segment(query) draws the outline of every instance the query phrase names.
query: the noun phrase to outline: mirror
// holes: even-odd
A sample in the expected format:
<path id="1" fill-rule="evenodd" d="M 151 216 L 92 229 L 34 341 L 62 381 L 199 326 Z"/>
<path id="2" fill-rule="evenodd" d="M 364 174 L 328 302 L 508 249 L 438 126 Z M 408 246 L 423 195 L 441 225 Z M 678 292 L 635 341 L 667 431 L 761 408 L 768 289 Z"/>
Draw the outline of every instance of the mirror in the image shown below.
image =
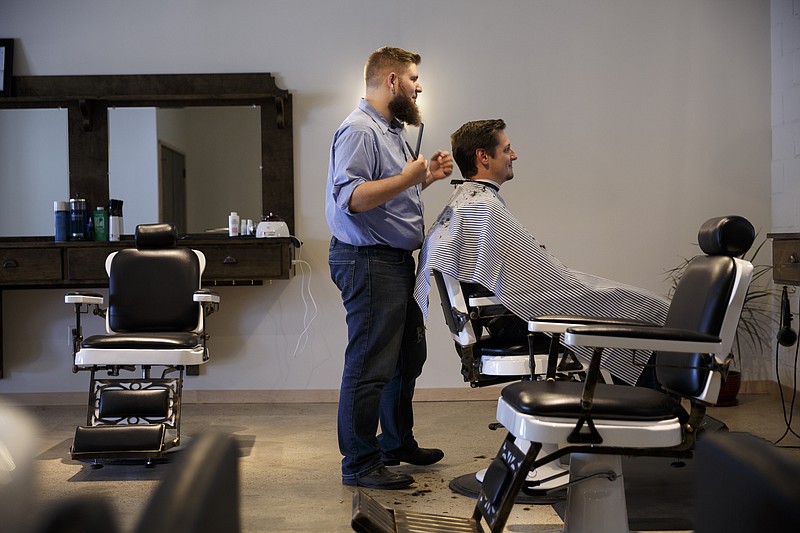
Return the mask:
<path id="1" fill-rule="evenodd" d="M 125 199 L 124 212 L 126 227 L 133 229 L 136 224 L 158 221 L 175 223 L 180 234 L 205 232 L 217 228 L 227 229 L 227 215 L 233 210 L 257 223 L 261 215 L 260 111 L 258 107 L 229 106 L 171 109 L 143 108 L 109 108 L 109 197 Z M 49 235 L 52 231 L 52 201 L 69 199 L 67 119 L 67 109 L 0 109 L 0 236 L 26 236 Z M 183 161 L 182 168 L 164 162 Z"/>
<path id="2" fill-rule="evenodd" d="M 67 109 L 0 109 L 0 236 L 22 236 L 53 235 L 53 200 L 67 200 L 69 196 Z"/>
<path id="3" fill-rule="evenodd" d="M 224 107 L 150 108 L 109 108 L 109 197 L 126 199 L 123 208 L 126 227 L 149 221 L 173 222 L 180 233 L 199 233 L 221 228 L 227 233 L 227 219 L 230 211 L 237 211 L 241 217 L 258 221 L 261 215 L 261 179 L 260 108 L 256 106 L 228 106 Z"/>
<path id="4" fill-rule="evenodd" d="M 274 78 L 268 73 L 248 74 L 218 74 L 14 77 L 16 96 L 0 99 L 0 113 L 16 113 L 0 117 L 0 234 L 6 236 L 52 236 L 52 201 L 82 193 L 90 207 L 107 204 L 110 197 L 124 200 L 125 233 L 130 233 L 135 224 L 172 216 L 190 234 L 227 226 L 227 214 L 235 210 L 244 218 L 258 219 L 262 213 L 274 213 L 282 217 L 294 232 L 293 169 L 291 95 L 275 86 Z M 181 172 L 173 170 L 182 157 L 187 179 L 185 190 L 181 187 Z M 60 117 L 42 126 L 37 114 Z M 22 164 L 21 157 L 5 157 L 23 153 L 32 155 L 31 162 Z M 19 142 L 26 137 L 35 141 L 28 148 L 19 148 Z M 34 176 L 29 169 L 45 167 Z M 5 139 L 15 140 L 5 149 Z M 180 200 L 182 192 L 186 199 L 183 205 Z M 210 147 L 223 148 L 212 153 Z"/>

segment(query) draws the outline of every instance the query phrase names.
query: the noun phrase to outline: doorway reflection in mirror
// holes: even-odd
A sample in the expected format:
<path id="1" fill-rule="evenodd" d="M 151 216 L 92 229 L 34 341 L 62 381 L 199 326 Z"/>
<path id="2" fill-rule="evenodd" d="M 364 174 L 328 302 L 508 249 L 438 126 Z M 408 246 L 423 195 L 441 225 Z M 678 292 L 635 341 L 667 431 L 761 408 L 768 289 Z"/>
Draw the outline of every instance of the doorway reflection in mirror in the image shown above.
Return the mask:
<path id="1" fill-rule="evenodd" d="M 226 226 L 228 212 L 235 210 L 251 218 L 261 217 L 261 146 L 260 107 L 229 106 L 225 107 L 191 107 L 176 109 L 130 108 L 109 109 L 109 191 L 111 196 L 126 200 L 126 226 L 156 221 L 176 223 L 180 233 L 197 233 Z"/>

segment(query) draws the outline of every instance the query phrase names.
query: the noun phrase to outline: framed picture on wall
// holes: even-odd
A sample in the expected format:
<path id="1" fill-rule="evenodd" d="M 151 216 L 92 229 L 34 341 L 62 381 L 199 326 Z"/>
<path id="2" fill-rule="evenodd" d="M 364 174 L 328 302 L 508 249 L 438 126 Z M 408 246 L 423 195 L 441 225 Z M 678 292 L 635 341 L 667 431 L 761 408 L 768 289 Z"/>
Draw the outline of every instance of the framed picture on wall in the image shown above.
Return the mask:
<path id="1" fill-rule="evenodd" d="M 0 96 L 10 96 L 12 87 L 13 61 L 13 51 L 14 39 L 0 39 Z"/>

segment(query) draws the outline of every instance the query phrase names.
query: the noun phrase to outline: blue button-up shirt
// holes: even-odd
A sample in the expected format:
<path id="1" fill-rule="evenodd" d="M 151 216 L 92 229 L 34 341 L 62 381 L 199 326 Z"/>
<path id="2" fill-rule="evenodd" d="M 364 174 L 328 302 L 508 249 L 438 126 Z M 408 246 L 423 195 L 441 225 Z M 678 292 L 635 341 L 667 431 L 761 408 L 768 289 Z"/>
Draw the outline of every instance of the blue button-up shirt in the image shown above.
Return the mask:
<path id="1" fill-rule="evenodd" d="M 382 179 L 400 174 L 409 155 L 402 132 L 404 126 L 396 120 L 389 124 L 381 114 L 366 100 L 362 99 L 357 107 L 345 120 L 336 132 L 332 143 L 326 192 L 326 218 L 332 234 L 340 241 L 356 246 L 384 245 L 407 250 L 420 249 L 424 235 L 423 206 L 421 198 L 422 185 L 411 186 L 385 203 L 365 212 L 355 213 L 349 210 L 349 202 L 356 187 L 364 182 Z"/>

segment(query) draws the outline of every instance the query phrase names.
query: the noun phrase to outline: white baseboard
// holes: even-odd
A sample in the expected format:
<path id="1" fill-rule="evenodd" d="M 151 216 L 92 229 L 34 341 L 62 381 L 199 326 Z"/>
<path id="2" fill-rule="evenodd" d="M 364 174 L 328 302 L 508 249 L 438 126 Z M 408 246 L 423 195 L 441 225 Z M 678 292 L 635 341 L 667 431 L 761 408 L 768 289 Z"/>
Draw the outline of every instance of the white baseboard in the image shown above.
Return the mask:
<path id="1" fill-rule="evenodd" d="M 190 390 L 184 389 L 182 399 L 184 404 L 231 403 L 338 403 L 339 389 L 309 390 Z M 415 401 L 425 402 L 430 401 L 476 401 L 480 400 L 495 401 L 499 398 L 501 387 L 490 387 L 475 389 L 465 388 L 418 389 L 415 394 Z M 57 393 L 6 393 L 1 396 L 7 402 L 18 405 L 35 406 L 66 405 L 86 405 L 88 400 L 88 392 L 59 392 Z"/>
<path id="2" fill-rule="evenodd" d="M 304 390 L 191 390 L 183 389 L 183 402 L 190 404 L 227 403 L 337 403 L 339 394 L 338 389 Z M 496 401 L 500 395 L 502 385 L 479 388 L 471 388 L 467 386 L 460 388 L 420 388 L 415 391 L 415 401 L 421 402 L 462 401 Z M 57 393 L 4 393 L 2 399 L 12 404 L 32 406 L 65 405 L 87 405 L 88 397 L 86 392 L 61 392 Z M 779 392 L 777 383 L 769 380 L 743 382 L 740 390 L 740 394 L 769 394 L 777 396 Z M 784 396 L 790 399 L 792 391 L 784 385 Z"/>

